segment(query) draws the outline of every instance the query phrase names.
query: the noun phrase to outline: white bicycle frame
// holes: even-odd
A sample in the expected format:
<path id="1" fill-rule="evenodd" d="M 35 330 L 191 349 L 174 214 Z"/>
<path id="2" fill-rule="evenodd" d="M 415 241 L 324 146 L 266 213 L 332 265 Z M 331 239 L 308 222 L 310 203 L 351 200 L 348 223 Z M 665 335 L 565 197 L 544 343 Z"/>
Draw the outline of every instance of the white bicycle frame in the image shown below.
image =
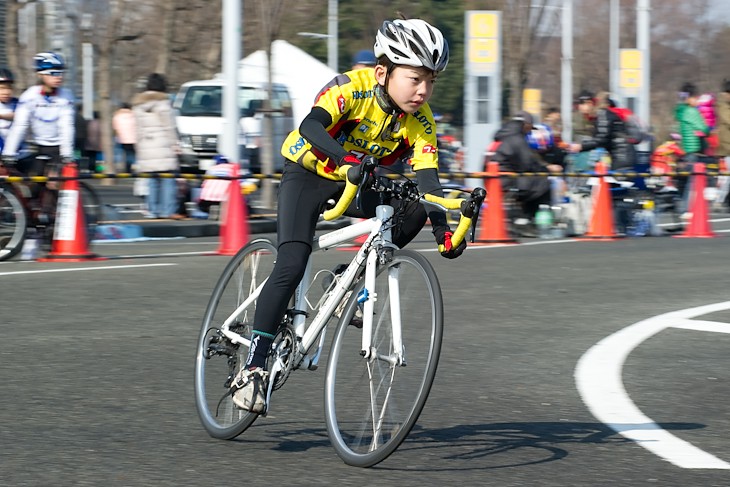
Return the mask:
<path id="1" fill-rule="evenodd" d="M 400 298 L 398 287 L 398 269 L 393 268 L 389 270 L 388 280 L 390 289 L 390 308 L 394 355 L 384 355 L 373 350 L 371 341 L 374 303 L 378 299 L 375 282 L 379 252 L 383 247 L 396 248 L 392 241 L 390 223 L 386 228 L 385 223 L 391 218 L 394 211 L 391 205 L 379 205 L 376 210 L 376 217 L 315 237 L 313 244 L 313 252 L 326 250 L 363 235 L 369 235 L 346 269 L 341 275 L 311 322 L 306 327 L 306 315 L 298 313 L 293 316 L 293 326 L 297 337 L 301 338 L 298 346 L 303 360 L 298 365 L 314 370 L 317 366 L 324 342 L 326 324 L 351 286 L 360 268 L 365 266 L 364 287 L 358 298 L 364 306 L 363 317 L 361 355 L 368 360 L 378 359 L 386 361 L 393 365 L 405 364 L 401 333 Z M 258 296 L 265 282 L 256 287 L 221 326 L 221 332 L 233 342 L 250 346 L 250 340 L 230 330 L 230 326 L 250 305 Z M 305 272 L 294 293 L 294 310 L 306 310 L 308 304 L 306 294 L 312 281 L 312 260 L 310 256 Z M 285 365 L 275 362 L 270 373 L 273 378 Z M 319 336 L 319 344 L 314 354 L 310 352 Z"/>

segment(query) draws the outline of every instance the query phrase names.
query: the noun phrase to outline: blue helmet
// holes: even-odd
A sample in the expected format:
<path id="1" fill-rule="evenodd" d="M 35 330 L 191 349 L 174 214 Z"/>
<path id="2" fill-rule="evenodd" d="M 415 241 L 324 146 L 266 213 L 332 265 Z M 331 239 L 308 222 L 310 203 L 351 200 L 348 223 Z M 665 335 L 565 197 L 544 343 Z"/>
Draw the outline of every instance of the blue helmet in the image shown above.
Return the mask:
<path id="1" fill-rule="evenodd" d="M 33 59 L 36 72 L 43 74 L 44 71 L 59 71 L 65 69 L 65 63 L 63 57 L 59 54 L 51 52 L 42 52 L 35 55 Z"/>
<path id="2" fill-rule="evenodd" d="M 531 148 L 538 151 L 546 151 L 552 148 L 554 144 L 554 139 L 552 133 L 552 131 L 549 126 L 542 124 L 535 124 L 530 132 L 526 136 L 527 141 Z"/>
<path id="3" fill-rule="evenodd" d="M 358 52 L 353 56 L 353 65 L 360 64 L 369 66 L 373 66 L 377 64 L 377 60 L 372 50 L 362 50 Z"/>

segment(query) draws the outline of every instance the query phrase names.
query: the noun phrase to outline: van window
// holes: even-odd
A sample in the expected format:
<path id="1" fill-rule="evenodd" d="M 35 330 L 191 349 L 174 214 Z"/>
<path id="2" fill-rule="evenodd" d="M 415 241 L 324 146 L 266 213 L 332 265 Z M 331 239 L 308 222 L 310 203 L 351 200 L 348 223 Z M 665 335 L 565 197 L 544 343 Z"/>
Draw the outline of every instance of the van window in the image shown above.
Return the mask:
<path id="1" fill-rule="evenodd" d="M 179 112 L 181 116 L 193 117 L 197 116 L 222 117 L 222 96 L 223 86 L 191 86 L 185 93 L 184 99 L 180 105 Z M 263 103 L 267 96 L 266 90 L 258 88 L 244 86 L 239 88 L 238 97 L 238 103 L 241 117 L 250 117 L 263 108 Z M 281 107 L 292 106 L 285 90 L 283 95 L 274 96 L 278 99 L 276 103 Z"/>
<path id="2" fill-rule="evenodd" d="M 185 116 L 200 116 L 221 117 L 221 109 L 222 88 L 214 86 L 192 86 L 186 91 L 184 100 L 180 106 L 180 115 Z"/>

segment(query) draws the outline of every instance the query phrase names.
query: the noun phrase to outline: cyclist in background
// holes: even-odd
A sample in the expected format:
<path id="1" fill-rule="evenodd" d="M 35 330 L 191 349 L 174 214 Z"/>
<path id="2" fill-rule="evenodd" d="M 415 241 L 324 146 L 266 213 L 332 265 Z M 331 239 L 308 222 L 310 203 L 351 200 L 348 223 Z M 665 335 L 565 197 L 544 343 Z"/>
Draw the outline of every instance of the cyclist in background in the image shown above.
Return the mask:
<path id="1" fill-rule="evenodd" d="M 449 58 L 448 45 L 440 31 L 421 19 L 385 21 L 375 37 L 374 53 L 378 61 L 374 69 L 357 69 L 337 76 L 321 90 L 311 111 L 296 130 L 289 134 L 281 149 L 286 161 L 278 198 L 278 253 L 275 266 L 258 299 L 249 356 L 234 382 L 233 400 L 240 408 L 256 413 L 264 412 L 267 380 L 266 357 L 288 302 L 305 270 L 318 218 L 330 199 L 339 197 L 344 187 L 337 168 L 351 165 L 347 179 L 358 178 L 360 163 L 366 159 L 378 158 L 380 167 L 391 165 L 404 155 L 415 172 L 420 192 L 443 196 L 438 174 L 437 135 L 433 114 L 428 104 L 437 76 L 447 65 Z M 413 239 L 430 217 L 434 237 L 443 257 L 457 258 L 467 246 L 464 241 L 457 248 L 451 245 L 451 232 L 443 212 L 426 210 L 421 204 L 391 201 L 396 208 L 406 206 L 402 222 L 393 229 L 393 242 L 401 248 Z M 378 196 L 374 191 L 363 191 L 362 212 L 351 208 L 345 213 L 351 217 L 369 218 L 375 215 Z"/>
<path id="2" fill-rule="evenodd" d="M 0 70 L 0 149 L 2 149 L 10 128 L 18 102 L 17 98 L 13 96 L 14 75 L 8 68 L 2 67 Z"/>
<path id="3" fill-rule="evenodd" d="M 37 159 L 38 155 L 49 156 L 51 164 L 73 162 L 74 122 L 74 105 L 72 92 L 62 87 L 65 65 L 63 58 L 58 54 L 50 52 L 43 52 L 35 55 L 33 59 L 39 83 L 27 89 L 20 97 L 13 121 L 2 151 L 3 164 L 18 164 L 18 170 L 29 175 L 45 175 L 45 161 Z M 18 151 L 30 130 L 29 140 L 34 145 L 35 153 L 32 157 L 19 160 Z"/>

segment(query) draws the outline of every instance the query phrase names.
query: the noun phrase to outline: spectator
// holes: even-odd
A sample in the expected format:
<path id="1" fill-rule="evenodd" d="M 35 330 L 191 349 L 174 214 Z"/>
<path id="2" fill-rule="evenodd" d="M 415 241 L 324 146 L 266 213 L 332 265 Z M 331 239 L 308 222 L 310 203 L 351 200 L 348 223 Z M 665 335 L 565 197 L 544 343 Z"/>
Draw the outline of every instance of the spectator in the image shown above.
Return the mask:
<path id="1" fill-rule="evenodd" d="M 361 69 L 366 68 L 374 68 L 377 62 L 377 60 L 372 50 L 361 50 L 356 53 L 353 57 L 353 64 L 351 70 Z"/>
<path id="2" fill-rule="evenodd" d="M 724 80 L 723 85 L 723 91 L 719 93 L 717 101 L 716 120 L 717 124 L 716 128 L 719 142 L 717 150 L 717 156 L 721 159 L 720 163 L 724 172 L 727 172 L 730 167 L 730 80 Z M 728 206 L 728 194 L 730 191 L 730 177 L 726 176 L 720 176 L 718 183 L 719 191 L 716 201 L 719 205 Z"/>
<path id="3" fill-rule="evenodd" d="M 0 68 L 0 150 L 8 134 L 18 102 L 17 98 L 13 96 L 14 75 L 8 68 Z"/>
<path id="4" fill-rule="evenodd" d="M 99 118 L 99 112 L 95 111 L 93 113 L 93 118 L 86 123 L 86 139 L 84 143 L 84 148 L 83 155 L 88 164 L 87 168 L 89 173 L 94 173 L 97 169 L 97 164 L 98 156 L 101 151 L 101 126 Z"/>
<path id="5" fill-rule="evenodd" d="M 125 169 L 126 172 L 132 172 L 132 166 L 135 161 L 136 127 L 134 115 L 128 103 L 123 103 L 115 113 L 112 118 L 112 125 L 117 141 L 120 145 L 124 153 Z"/>
<path id="6" fill-rule="evenodd" d="M 633 145 L 627 138 L 627 130 L 624 121 L 620 115 L 614 111 L 616 104 L 610 97 L 609 92 L 600 92 L 593 103 L 584 103 L 580 105 L 581 112 L 585 114 L 586 118 L 594 121 L 593 133 L 591 137 L 570 146 L 571 153 L 583 152 L 601 148 L 608 152 L 611 158 L 611 171 L 633 170 L 636 160 L 636 153 Z"/>
<path id="7" fill-rule="evenodd" d="M 710 134 L 710 130 L 697 107 L 699 95 L 697 87 L 691 83 L 686 83 L 680 88 L 679 101 L 675 108 L 675 120 L 678 122 L 682 148 L 686 153 L 683 166 L 680 170 L 692 172 L 695 164 L 702 162 L 703 138 Z M 687 212 L 690 193 L 690 187 L 687 176 L 677 176 L 677 188 L 682 196 L 681 210 L 685 211 L 684 218 L 689 216 Z"/>
<path id="8" fill-rule="evenodd" d="M 494 138 L 498 145 L 492 159 L 499 163 L 500 171 L 511 172 L 549 172 L 557 174 L 562 172 L 562 166 L 545 162 L 529 145 L 527 135 L 533 130 L 533 116 L 526 112 L 520 110 L 497 131 Z M 516 191 L 516 199 L 520 206 L 523 218 L 519 218 L 516 223 L 521 227 L 520 233 L 525 237 L 536 237 L 533 226 L 535 214 L 541 204 L 551 204 L 551 187 L 547 176 L 520 176 L 516 178 L 506 178 L 501 181 L 505 191 Z"/>
<path id="9" fill-rule="evenodd" d="M 58 53 L 44 52 L 35 55 L 33 60 L 39 83 L 27 89 L 20 97 L 14 119 L 5 142 L 2 153 L 4 161 L 11 164 L 18 158 L 18 151 L 26 138 L 26 134 L 30 132 L 30 139 L 37 148 L 37 155 L 49 156 L 52 164 L 73 162 L 74 124 L 74 111 L 73 96 L 70 91 L 62 87 L 65 68 L 64 60 Z M 46 175 L 45 161 L 33 157 L 20 162 L 18 170 L 29 175 Z"/>
<path id="10" fill-rule="evenodd" d="M 146 91 L 136 95 L 131 102 L 136 124 L 136 171 L 146 173 L 171 173 L 179 171 L 178 155 L 179 151 L 178 142 L 171 104 L 167 92 L 167 84 L 164 76 L 155 72 L 148 77 Z M 147 206 L 149 218 L 163 218 L 182 219 L 185 217 L 178 213 L 177 186 L 175 178 L 149 178 Z"/>
<path id="11" fill-rule="evenodd" d="M 83 155 L 85 148 L 85 144 L 87 133 L 87 121 L 83 116 L 83 108 L 81 104 L 76 104 L 74 116 L 74 146 L 75 156 L 79 161 L 79 165 L 83 167 L 89 164 L 83 160 Z"/>
<path id="12" fill-rule="evenodd" d="M 579 94 L 576 101 L 576 109 L 573 113 L 573 140 L 579 143 L 592 138 L 595 125 L 595 94 L 587 90 L 582 90 Z M 597 158 L 592 156 L 590 151 L 578 152 L 570 155 L 571 165 L 571 170 L 578 172 L 589 170 Z"/>

